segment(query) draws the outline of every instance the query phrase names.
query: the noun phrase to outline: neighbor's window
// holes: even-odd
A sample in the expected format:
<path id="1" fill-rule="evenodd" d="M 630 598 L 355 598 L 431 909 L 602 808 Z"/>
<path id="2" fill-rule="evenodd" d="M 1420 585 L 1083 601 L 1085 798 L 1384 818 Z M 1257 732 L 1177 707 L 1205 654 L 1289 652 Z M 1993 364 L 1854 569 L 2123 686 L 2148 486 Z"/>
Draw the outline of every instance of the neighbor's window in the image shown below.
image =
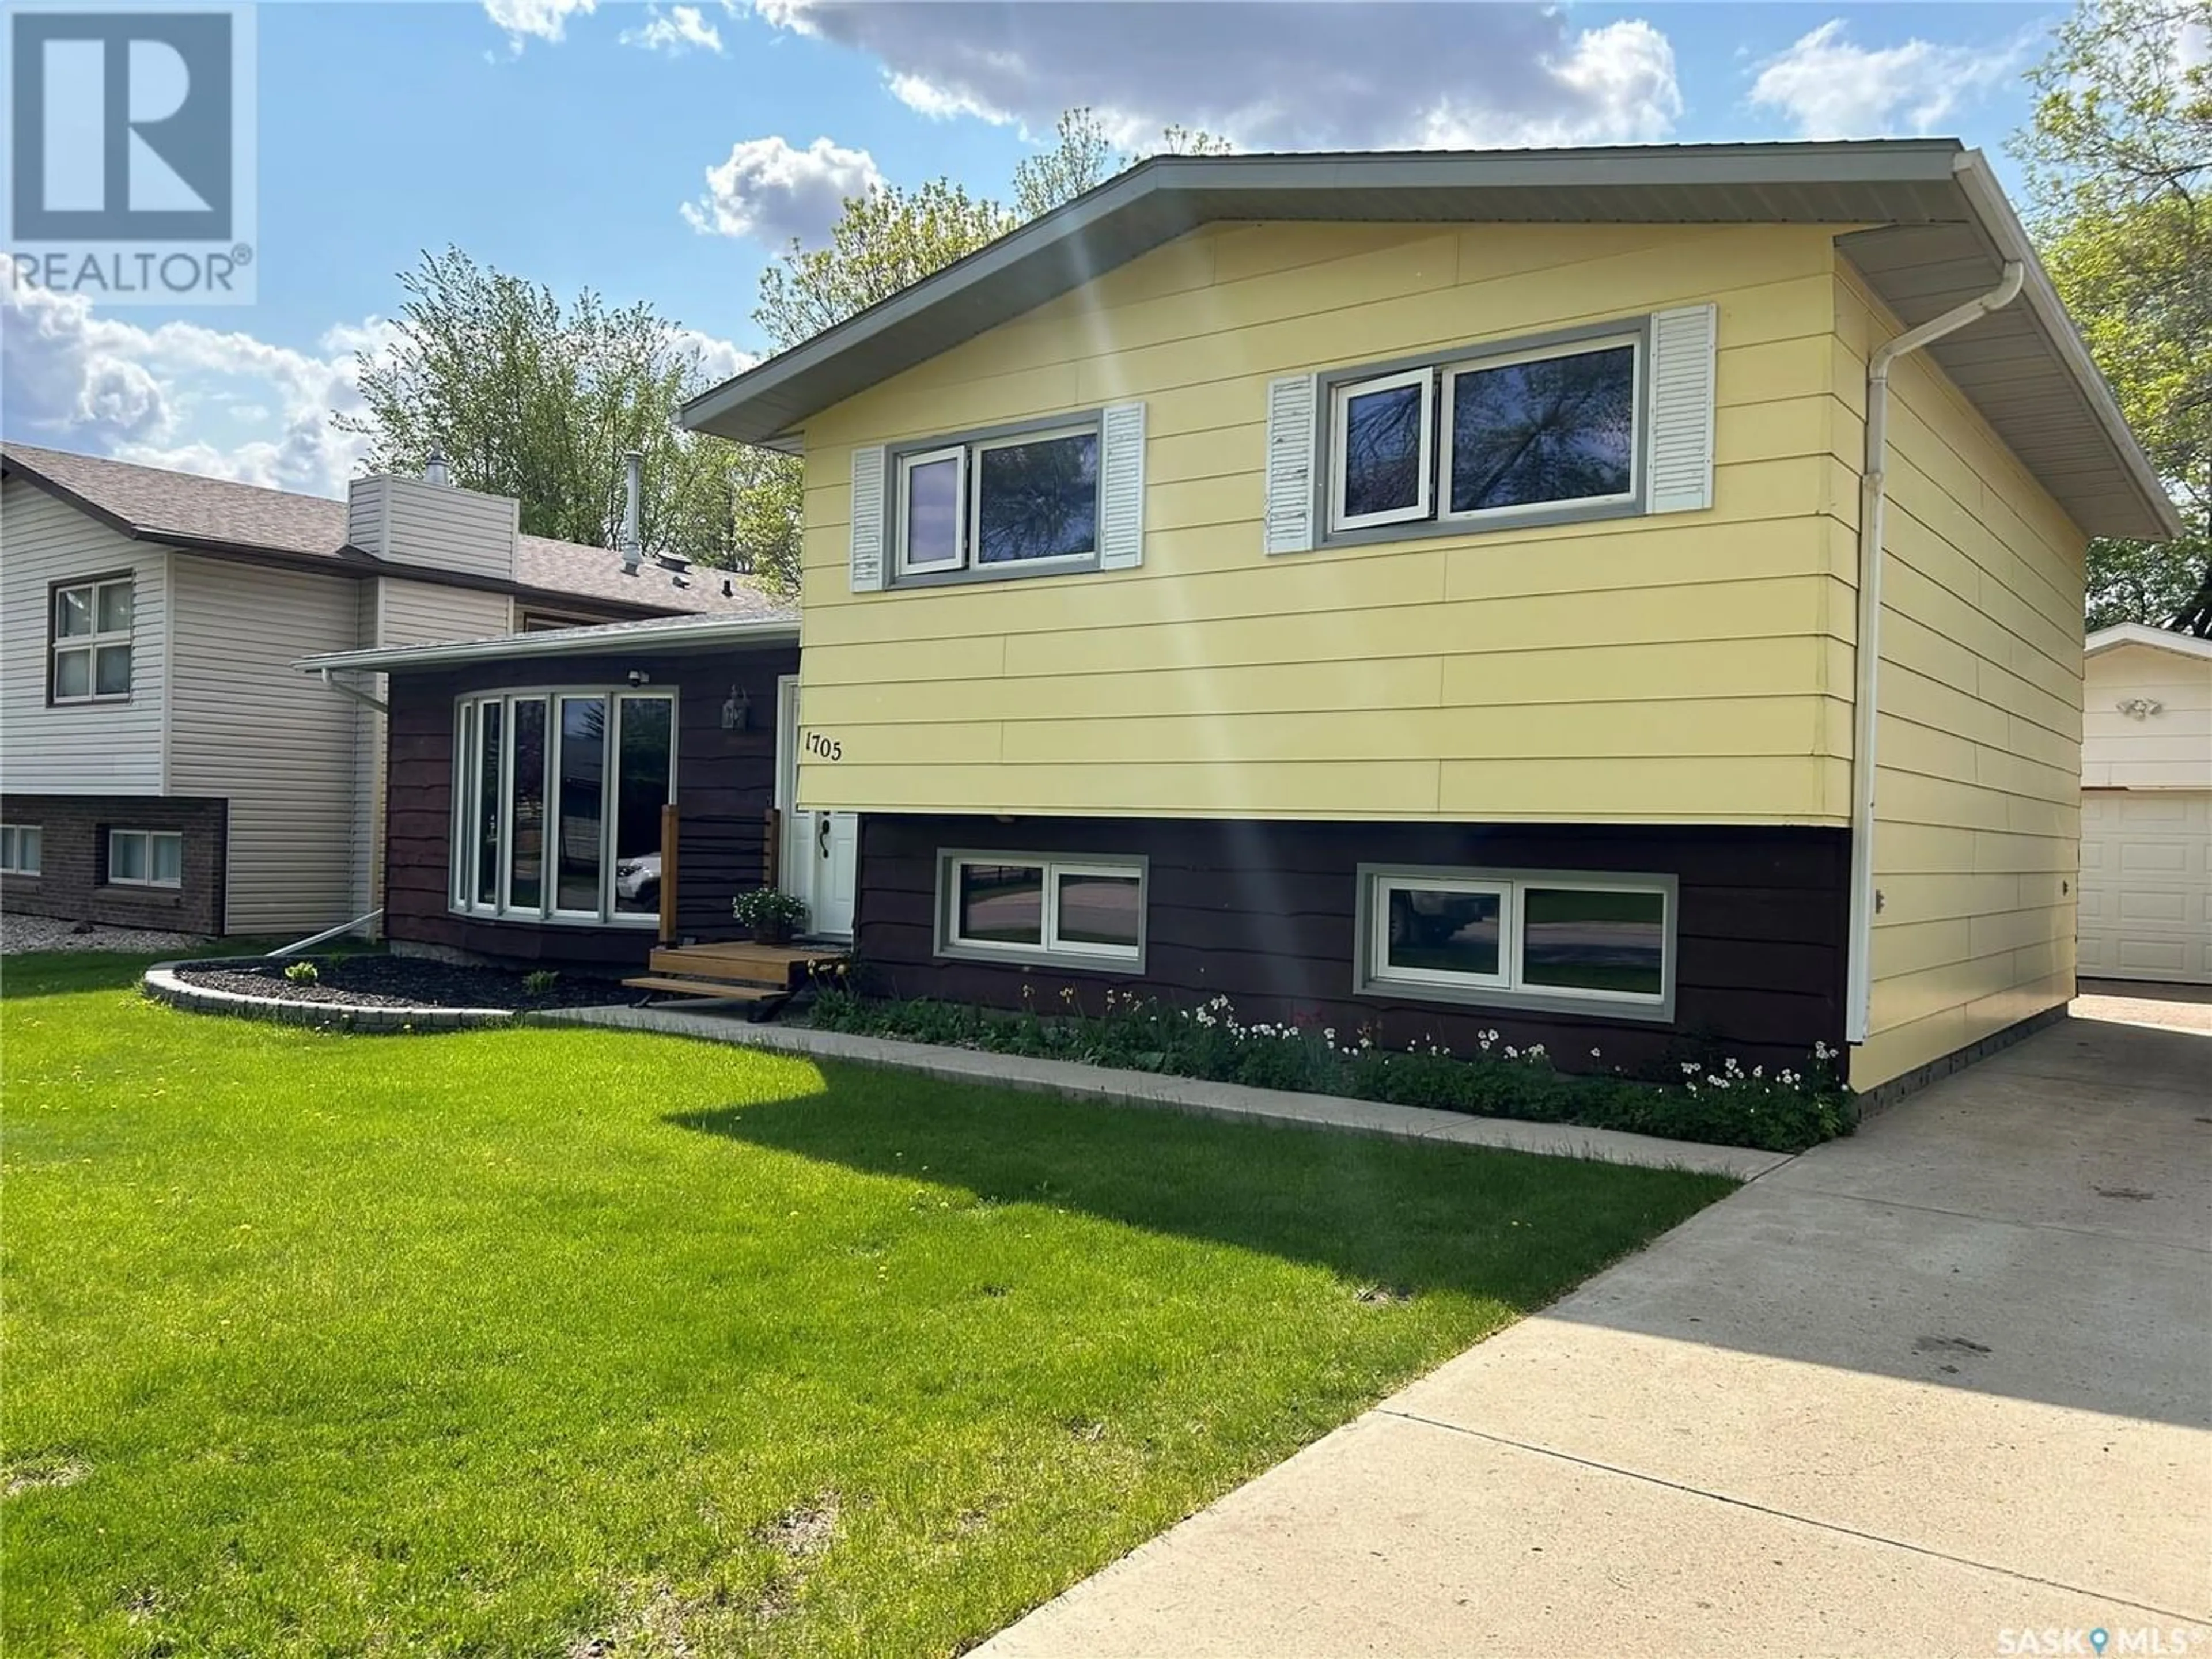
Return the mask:
<path id="1" fill-rule="evenodd" d="M 1370 993 L 1457 995 L 1461 1000 L 1528 1003 L 1587 1000 L 1662 1010 L 1671 1000 L 1674 884 L 1669 878 L 1520 872 L 1381 870 L 1363 872 L 1361 901 L 1366 943 L 1359 988 Z"/>
<path id="2" fill-rule="evenodd" d="M 40 874 L 42 861 L 42 830 L 37 826 L 0 825 L 0 873 L 34 877 Z"/>
<path id="3" fill-rule="evenodd" d="M 659 915 L 662 808 L 674 795 L 675 695 L 608 688 L 487 696 L 464 699 L 457 708 L 451 901 L 456 909 L 510 919 L 586 921 L 648 921 Z"/>
<path id="4" fill-rule="evenodd" d="M 1338 376 L 1330 380 L 1328 451 L 1328 529 L 1334 533 L 1419 521 L 1471 526 L 1511 518 L 1632 508 L 1637 499 L 1643 342 L 1641 332 L 1453 357 L 1384 374 Z"/>
<path id="5" fill-rule="evenodd" d="M 963 570 L 1073 565 L 1095 561 L 1098 549 L 1100 433 L 1096 422 L 900 453 L 894 470 L 896 571 L 902 577 L 929 576 Z"/>
<path id="6" fill-rule="evenodd" d="M 1066 960 L 1070 965 L 1135 964 L 1142 959 L 1146 869 L 1141 860 L 1058 858 L 1034 855 L 947 853 L 940 860 L 941 947 L 945 953 Z"/>
<path id="7" fill-rule="evenodd" d="M 175 887 L 181 884 L 182 840 L 180 832 L 115 828 L 108 832 L 106 880 L 110 884 Z"/>
<path id="8" fill-rule="evenodd" d="M 54 703 L 127 699 L 131 688 L 133 592 L 131 577 L 123 576 L 58 586 L 52 590 L 50 696 Z"/>

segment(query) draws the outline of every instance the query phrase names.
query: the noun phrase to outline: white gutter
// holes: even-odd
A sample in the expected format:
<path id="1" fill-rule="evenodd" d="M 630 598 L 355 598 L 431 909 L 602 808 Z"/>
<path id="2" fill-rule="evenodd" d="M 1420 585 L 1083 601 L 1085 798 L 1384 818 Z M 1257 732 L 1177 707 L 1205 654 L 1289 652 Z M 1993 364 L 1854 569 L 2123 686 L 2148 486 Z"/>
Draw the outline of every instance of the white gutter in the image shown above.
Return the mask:
<path id="1" fill-rule="evenodd" d="M 526 659 L 697 651 L 723 646 L 798 641 L 800 629 L 796 617 L 747 617 L 688 616 L 638 623 L 604 624 L 494 636 L 478 640 L 353 650 L 311 655 L 293 665 L 302 672 L 327 676 L 333 672 L 402 672 Z"/>
<path id="2" fill-rule="evenodd" d="M 1881 898 L 1873 889 L 1881 613 L 1889 371 L 1894 362 L 2008 305 L 2021 293 L 2026 276 L 2025 260 L 2011 258 L 1996 288 L 1890 339 L 1874 351 L 1868 362 L 1864 450 L 1860 509 L 1854 747 L 1854 788 L 1850 830 L 1850 922 L 1845 1037 L 1853 1045 L 1867 1041 L 1870 1015 L 1872 925 Z"/>

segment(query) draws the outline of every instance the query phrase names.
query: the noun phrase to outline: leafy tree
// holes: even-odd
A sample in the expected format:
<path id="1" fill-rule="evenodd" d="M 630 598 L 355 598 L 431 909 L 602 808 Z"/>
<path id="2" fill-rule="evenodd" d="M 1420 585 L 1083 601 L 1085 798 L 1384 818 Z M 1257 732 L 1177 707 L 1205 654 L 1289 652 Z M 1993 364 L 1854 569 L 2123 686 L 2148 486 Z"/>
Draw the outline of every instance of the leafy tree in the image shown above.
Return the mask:
<path id="1" fill-rule="evenodd" d="M 643 303 L 612 308 L 587 289 L 565 307 L 547 288 L 500 272 L 449 246 L 398 277 L 405 295 L 391 346 L 357 356 L 363 413 L 336 416 L 338 428 L 369 439 L 369 465 L 380 471 L 419 471 L 433 453 L 443 454 L 459 485 L 517 498 L 525 533 L 611 547 L 620 536 L 626 494 L 624 455 L 634 449 L 645 455 L 640 529 L 645 548 L 720 566 L 742 565 L 732 503 L 756 465 L 727 444 L 676 431 L 672 409 L 709 381 L 675 327 Z"/>
<path id="2" fill-rule="evenodd" d="M 2015 136 L 2012 149 L 2032 169 L 2035 225 L 2044 258 L 2093 354 L 2172 495 L 2187 528 L 2181 538 L 2161 544 L 2099 539 L 2089 547 L 2089 625 L 2135 620 L 2212 636 L 2212 0 L 2084 0 L 2029 77 L 2039 96 L 2032 126 Z"/>
<path id="3" fill-rule="evenodd" d="M 1226 139 L 1176 124 L 1164 128 L 1160 142 L 1149 151 L 1134 155 L 1120 150 L 1091 107 L 1085 106 L 1064 112 L 1056 124 L 1054 146 L 1018 163 L 1013 177 L 1014 210 L 1022 222 L 1036 218 L 1133 166 L 1146 154 L 1212 155 L 1227 154 L 1232 148 Z"/>

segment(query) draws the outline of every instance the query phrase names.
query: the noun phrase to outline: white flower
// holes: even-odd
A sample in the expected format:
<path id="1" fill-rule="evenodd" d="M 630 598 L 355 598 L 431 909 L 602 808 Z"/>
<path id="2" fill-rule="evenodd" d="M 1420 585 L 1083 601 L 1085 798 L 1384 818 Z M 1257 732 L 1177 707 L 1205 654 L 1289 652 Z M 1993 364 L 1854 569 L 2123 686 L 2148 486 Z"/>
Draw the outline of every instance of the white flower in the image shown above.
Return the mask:
<path id="1" fill-rule="evenodd" d="M 1600 1048 L 1594 1047 L 1589 1050 L 1590 1055 L 1593 1059 L 1601 1058 L 1601 1052 Z"/>
<path id="2" fill-rule="evenodd" d="M 1334 1027 L 1325 1027 L 1322 1031 L 1326 1042 L 1334 1046 L 1336 1037 L 1336 1032 Z"/>

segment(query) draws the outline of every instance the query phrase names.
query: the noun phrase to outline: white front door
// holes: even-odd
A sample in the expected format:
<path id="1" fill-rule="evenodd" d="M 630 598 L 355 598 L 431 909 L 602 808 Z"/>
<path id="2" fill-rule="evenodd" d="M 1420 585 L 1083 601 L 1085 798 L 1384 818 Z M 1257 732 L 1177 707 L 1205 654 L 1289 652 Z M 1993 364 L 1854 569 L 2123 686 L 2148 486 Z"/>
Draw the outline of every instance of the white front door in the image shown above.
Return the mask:
<path id="1" fill-rule="evenodd" d="M 850 811 L 806 811 L 797 805 L 798 757 L 800 730 L 798 678 L 786 675 L 778 683 L 778 762 L 777 805 L 783 830 L 778 860 L 783 890 L 803 901 L 808 907 L 807 933 L 848 939 L 853 929 L 857 871 L 858 815 Z"/>

